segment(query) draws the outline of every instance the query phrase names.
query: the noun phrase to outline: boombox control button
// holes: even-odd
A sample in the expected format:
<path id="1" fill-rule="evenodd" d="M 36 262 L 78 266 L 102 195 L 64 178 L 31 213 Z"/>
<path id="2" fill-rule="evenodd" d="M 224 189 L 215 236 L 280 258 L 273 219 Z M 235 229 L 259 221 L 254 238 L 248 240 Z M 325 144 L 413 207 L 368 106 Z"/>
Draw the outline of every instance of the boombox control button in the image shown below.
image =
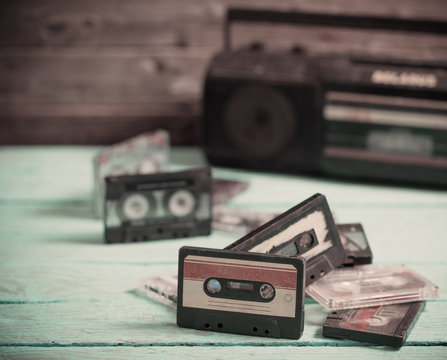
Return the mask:
<path id="1" fill-rule="evenodd" d="M 291 302 L 293 298 L 291 294 L 287 294 L 284 296 L 284 300 L 287 302 Z"/>

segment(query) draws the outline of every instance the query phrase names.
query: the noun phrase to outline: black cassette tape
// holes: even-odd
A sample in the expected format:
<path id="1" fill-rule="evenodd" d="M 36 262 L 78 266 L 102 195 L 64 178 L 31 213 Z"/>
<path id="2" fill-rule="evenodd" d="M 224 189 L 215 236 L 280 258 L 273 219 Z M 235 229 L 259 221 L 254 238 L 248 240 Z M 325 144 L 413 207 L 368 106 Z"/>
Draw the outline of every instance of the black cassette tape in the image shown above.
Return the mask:
<path id="1" fill-rule="evenodd" d="M 345 252 L 342 244 L 326 199 L 322 194 L 315 195 L 263 225 L 225 248 L 232 250 L 287 255 L 296 255 L 306 259 L 306 287 L 310 284 L 342 264 L 345 259 Z"/>
<path id="2" fill-rule="evenodd" d="M 146 175 L 124 176 L 110 177 L 106 178 L 106 195 L 104 225 L 105 223 L 105 242 L 110 243 L 133 242 L 205 235 L 210 234 L 211 224 L 211 177 L 209 168 L 201 168 L 186 171 Z"/>
<path id="3" fill-rule="evenodd" d="M 304 323 L 304 293 L 305 259 L 285 256 L 190 247 L 182 247 L 179 252 L 177 322 L 178 326 L 203 330 L 269 337 L 297 339 L 302 335 Z"/>
<path id="4" fill-rule="evenodd" d="M 425 300 L 420 302 L 406 303 L 351 309 L 340 310 L 331 312 L 324 323 L 323 330 L 323 336 L 330 337 L 348 339 L 398 347 L 402 346 L 425 306 Z"/>
<path id="5" fill-rule="evenodd" d="M 346 259 L 342 266 L 348 267 L 349 266 L 368 264 L 371 264 L 373 259 L 373 255 L 366 237 L 365 233 L 361 224 L 337 224 L 336 226 L 340 236 L 341 241 L 343 245 L 346 255 Z"/>

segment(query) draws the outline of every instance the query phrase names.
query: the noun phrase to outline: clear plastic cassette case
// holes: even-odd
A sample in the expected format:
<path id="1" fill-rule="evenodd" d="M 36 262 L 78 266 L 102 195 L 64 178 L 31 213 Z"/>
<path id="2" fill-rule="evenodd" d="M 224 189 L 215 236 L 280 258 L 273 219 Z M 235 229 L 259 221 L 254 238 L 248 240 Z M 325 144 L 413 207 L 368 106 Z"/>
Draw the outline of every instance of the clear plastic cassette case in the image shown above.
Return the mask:
<path id="1" fill-rule="evenodd" d="M 306 288 L 306 293 L 328 309 L 334 310 L 401 303 L 427 300 L 439 297 L 439 287 L 407 267 L 396 265 L 363 265 L 350 268 L 339 269 L 328 274 Z"/>
<path id="2" fill-rule="evenodd" d="M 177 275 L 164 275 L 162 276 L 153 276 L 142 279 L 140 283 L 140 289 L 149 297 L 159 302 L 169 306 L 173 308 L 177 307 Z"/>

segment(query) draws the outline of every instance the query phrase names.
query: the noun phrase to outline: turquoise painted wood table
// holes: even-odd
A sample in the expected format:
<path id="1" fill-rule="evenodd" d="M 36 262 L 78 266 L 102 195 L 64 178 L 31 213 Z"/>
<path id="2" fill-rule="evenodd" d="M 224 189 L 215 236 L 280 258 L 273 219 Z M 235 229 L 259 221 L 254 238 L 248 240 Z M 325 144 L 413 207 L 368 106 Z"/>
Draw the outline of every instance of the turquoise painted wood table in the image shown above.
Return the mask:
<path id="1" fill-rule="evenodd" d="M 178 248 L 184 245 L 222 248 L 237 239 L 241 234 L 215 231 L 208 237 L 114 245 L 103 244 L 103 224 L 92 216 L 92 156 L 98 152 L 99 147 L 1 147 L 0 152 L 0 358 L 22 359 L 123 358 L 146 358 L 251 359 L 389 359 L 447 358 L 447 240 L 447 193 L 433 190 L 337 182 L 333 180 L 215 168 L 212 173 L 217 177 L 250 181 L 249 189 L 227 205 L 236 209 L 282 212 L 317 192 L 325 194 L 339 223 L 362 222 L 378 264 L 406 264 L 441 287 L 440 299 L 429 302 L 403 348 L 396 350 L 381 346 L 324 338 L 321 326 L 328 312 L 314 301 L 306 300 L 304 334 L 300 340 L 272 339 L 198 331 L 176 327 L 175 311 L 142 295 L 137 290 L 140 280 L 153 274 L 176 274 Z M 174 148 L 171 167 L 178 168 L 195 164 L 198 151 L 188 148 Z"/>

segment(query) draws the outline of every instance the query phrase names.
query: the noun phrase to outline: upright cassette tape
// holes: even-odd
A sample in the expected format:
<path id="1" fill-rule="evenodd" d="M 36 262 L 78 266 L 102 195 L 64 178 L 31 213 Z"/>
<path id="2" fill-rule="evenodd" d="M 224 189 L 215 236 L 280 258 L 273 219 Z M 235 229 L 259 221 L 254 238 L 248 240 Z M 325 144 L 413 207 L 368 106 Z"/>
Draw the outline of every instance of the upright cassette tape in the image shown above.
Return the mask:
<path id="1" fill-rule="evenodd" d="M 181 247 L 179 255 L 177 322 L 178 326 L 203 330 L 269 337 L 297 339 L 302 335 L 304 323 L 304 290 L 305 260 L 298 257 L 293 257 L 191 247 Z"/>
<path id="2" fill-rule="evenodd" d="M 337 224 L 336 226 L 340 236 L 346 255 L 346 259 L 342 266 L 348 267 L 349 266 L 368 264 L 371 264 L 373 259 L 373 255 L 366 237 L 365 233 L 361 224 Z"/>
<path id="3" fill-rule="evenodd" d="M 145 175 L 106 177 L 106 197 L 104 222 L 105 226 L 105 242 L 110 243 L 133 242 L 205 235 L 210 234 L 211 224 L 211 177 L 209 168 L 201 168 L 186 171 Z"/>
<path id="4" fill-rule="evenodd" d="M 340 266 L 345 261 L 345 252 L 342 244 L 326 199 L 322 194 L 315 195 L 263 225 L 225 248 L 231 250 L 299 256 L 306 259 L 306 286 Z"/>
<path id="5" fill-rule="evenodd" d="M 323 326 L 323 335 L 329 337 L 368 342 L 380 345 L 387 345 L 397 347 L 402 347 L 425 306 L 425 301 L 417 302 L 378 306 L 334 311 L 329 314 Z"/>

